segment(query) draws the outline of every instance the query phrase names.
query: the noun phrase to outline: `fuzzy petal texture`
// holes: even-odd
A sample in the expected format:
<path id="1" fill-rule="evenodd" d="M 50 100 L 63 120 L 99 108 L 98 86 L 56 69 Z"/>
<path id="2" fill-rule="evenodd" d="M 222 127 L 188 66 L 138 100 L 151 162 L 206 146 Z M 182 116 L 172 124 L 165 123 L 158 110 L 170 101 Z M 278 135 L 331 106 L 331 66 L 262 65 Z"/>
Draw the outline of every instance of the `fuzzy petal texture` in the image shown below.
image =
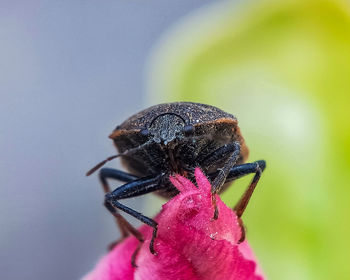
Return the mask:
<path id="1" fill-rule="evenodd" d="M 82 280 L 147 280 L 151 279 L 158 280 L 214 280 L 218 279 L 233 280 L 263 280 L 263 276 L 251 249 L 246 241 L 240 244 L 236 244 L 241 236 L 241 231 L 236 214 L 222 202 L 218 195 L 216 199 L 220 218 L 213 220 L 214 209 L 211 198 L 211 185 L 201 170 L 198 167 L 195 171 L 197 186 L 187 179 L 179 175 L 169 178 L 180 193 L 164 205 L 159 215 L 155 218 L 158 223 L 158 233 L 155 243 L 156 257 L 149 252 L 149 245 L 152 235 L 152 228 L 145 226 L 141 227 L 141 231 L 144 235 L 145 241 L 136 259 L 137 269 L 133 268 L 130 262 L 132 254 L 138 245 L 138 241 L 133 237 L 127 238 L 102 259 L 94 270 Z"/>

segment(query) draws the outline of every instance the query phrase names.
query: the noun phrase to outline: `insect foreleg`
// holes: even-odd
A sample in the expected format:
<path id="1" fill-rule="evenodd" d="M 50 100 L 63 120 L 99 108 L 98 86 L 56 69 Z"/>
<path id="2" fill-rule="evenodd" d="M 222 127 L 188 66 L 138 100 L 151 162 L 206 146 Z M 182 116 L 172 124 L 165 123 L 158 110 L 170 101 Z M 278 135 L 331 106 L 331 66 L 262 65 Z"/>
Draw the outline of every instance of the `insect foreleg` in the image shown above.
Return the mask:
<path id="1" fill-rule="evenodd" d="M 140 178 L 136 176 L 131 174 L 117 169 L 107 168 L 102 168 L 99 172 L 99 178 L 102 185 L 105 193 L 106 193 L 110 192 L 110 188 L 107 179 L 114 179 L 126 183 L 139 179 Z"/>
<path id="2" fill-rule="evenodd" d="M 241 229 L 241 237 L 239 241 L 240 242 L 244 241 L 245 237 L 245 229 L 241 217 L 243 214 L 253 193 L 262 173 L 266 167 L 266 163 L 263 159 L 255 162 L 239 165 L 232 167 L 226 179 L 225 183 L 227 183 L 234 180 L 249 174 L 255 173 L 254 177 L 246 190 L 236 205 L 235 204 L 234 210 L 236 213 Z M 215 176 L 213 173 L 210 177 Z"/>
<path id="3" fill-rule="evenodd" d="M 163 174 L 159 174 L 161 175 L 144 177 L 137 180 L 132 181 L 121 186 L 116 189 L 112 192 L 106 194 L 105 199 L 105 204 L 108 210 L 118 219 L 120 215 L 116 210 L 119 209 L 132 216 L 153 228 L 153 234 L 152 239 L 150 243 L 150 250 L 152 254 L 155 254 L 154 245 L 154 240 L 156 236 L 157 232 L 157 228 L 158 224 L 152 219 L 147 217 L 140 213 L 120 203 L 118 200 L 128 198 L 134 197 L 152 192 L 164 188 L 164 185 L 160 183 Z M 129 232 L 132 234 L 142 242 L 143 240 L 138 231 L 134 228 L 128 223 L 133 229 L 128 228 Z"/>
<path id="4" fill-rule="evenodd" d="M 252 180 L 248 187 L 234 208 L 234 210 L 239 218 L 242 216 L 251 197 L 260 178 L 262 173 L 266 166 L 266 165 L 265 161 L 261 160 L 251 164 L 255 165 L 255 167 L 253 171 L 251 167 L 252 166 L 246 165 L 245 168 L 246 174 L 252 173 L 256 173 Z M 240 168 L 242 172 L 242 170 L 239 165 L 231 169 L 233 172 L 231 173 L 235 173 L 233 169 L 239 170 Z"/>
<path id="5" fill-rule="evenodd" d="M 107 168 L 102 168 L 99 172 L 99 179 L 100 181 L 105 194 L 110 192 L 111 191 L 107 179 L 113 179 L 121 181 L 126 183 L 132 181 L 136 180 L 139 178 L 135 176 L 117 169 Z M 113 215 L 123 238 L 127 237 L 130 231 L 135 230 L 124 218 L 119 213 L 111 211 L 110 205 L 106 202 L 104 204 L 106 207 Z"/>

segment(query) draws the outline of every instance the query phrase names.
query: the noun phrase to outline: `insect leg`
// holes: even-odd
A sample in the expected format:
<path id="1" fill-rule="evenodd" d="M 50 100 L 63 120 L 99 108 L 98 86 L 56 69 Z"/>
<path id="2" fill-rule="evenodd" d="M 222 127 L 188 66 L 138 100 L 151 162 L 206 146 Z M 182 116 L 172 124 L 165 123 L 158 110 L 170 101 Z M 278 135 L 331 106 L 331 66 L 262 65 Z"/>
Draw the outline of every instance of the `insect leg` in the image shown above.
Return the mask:
<path id="1" fill-rule="evenodd" d="M 255 162 L 243 164 L 235 166 L 230 170 L 229 174 L 226 179 L 225 183 L 232 181 L 248 174 L 255 173 L 255 175 L 252 180 L 250 184 L 236 205 L 235 204 L 234 210 L 238 218 L 239 226 L 240 224 L 242 234 L 239 242 L 244 241 L 245 237 L 245 229 L 241 217 L 243 214 L 253 193 L 262 173 L 266 167 L 266 163 L 263 159 Z M 214 174 L 208 177 L 215 176 Z"/>
<path id="2" fill-rule="evenodd" d="M 120 170 L 109 168 L 102 168 L 99 173 L 99 178 L 105 192 L 105 193 L 110 192 L 110 189 L 108 184 L 107 179 L 113 179 L 121 181 L 126 183 L 135 180 L 137 180 L 139 177 L 136 176 L 126 172 Z"/>
<path id="3" fill-rule="evenodd" d="M 139 178 L 135 176 L 117 169 L 107 168 L 102 168 L 99 172 L 99 179 L 100 181 L 105 194 L 110 192 L 110 187 L 108 183 L 107 179 L 115 179 L 126 183 L 137 179 Z M 124 238 L 129 235 L 127 234 L 130 232 L 136 231 L 130 223 L 122 216 L 117 212 L 115 211 L 113 215 L 120 230 L 123 239 Z M 110 206 L 106 204 L 106 201 L 104 204 L 107 209 L 111 212 L 110 207 Z M 113 243 L 112 245 L 109 247 L 113 247 Z"/>
<path id="4" fill-rule="evenodd" d="M 196 159 L 197 165 L 209 168 L 211 166 L 219 163 L 223 158 L 225 155 L 227 158 L 227 154 L 232 154 L 237 149 L 236 144 L 236 142 L 232 143 L 229 143 L 222 146 L 215 150 L 211 153 L 203 158 L 203 157 L 200 153 L 199 155 Z"/>
<path id="5" fill-rule="evenodd" d="M 233 151 L 231 155 L 225 163 L 223 167 L 218 170 L 218 173 L 213 182 L 211 191 L 212 193 L 212 202 L 214 206 L 214 219 L 218 219 L 218 211 L 216 203 L 216 198 L 215 194 L 219 192 L 222 186 L 225 182 L 228 175 L 231 169 L 236 163 L 239 157 L 240 153 L 240 143 L 235 141 L 232 145 Z M 225 154 L 225 149 L 221 148 L 217 149 L 217 154 L 215 154 L 215 157 L 219 158 L 219 156 L 221 156 Z"/>
<path id="6" fill-rule="evenodd" d="M 161 175 L 144 177 L 137 180 L 132 181 L 121 186 L 111 192 L 106 194 L 105 199 L 105 203 L 108 210 L 114 215 L 117 213 L 117 208 L 132 216 L 144 223 L 152 227 L 153 229 L 152 239 L 150 243 L 150 250 L 152 254 L 155 254 L 154 247 L 154 240 L 157 234 L 157 228 L 158 224 L 152 219 L 147 217 L 136 211 L 120 203 L 118 200 L 128 198 L 134 197 L 155 191 L 164 187 L 160 182 L 164 174 L 159 174 Z M 132 234 L 142 242 L 144 241 L 139 232 L 135 233 L 136 229 L 134 231 L 130 231 Z"/>
<path id="7" fill-rule="evenodd" d="M 233 181 L 247 175 L 252 173 L 256 173 L 257 165 L 257 163 L 263 172 L 266 166 L 266 162 L 264 160 L 260 160 L 252 163 L 247 163 L 239 165 L 234 166 L 230 171 L 227 177 L 226 178 L 225 184 L 229 182 Z M 211 180 L 215 179 L 219 172 L 215 172 L 208 175 L 208 176 Z"/>
<path id="8" fill-rule="evenodd" d="M 238 217 L 240 218 L 243 214 L 253 193 L 262 173 L 266 166 L 266 164 L 264 160 L 263 160 L 252 163 L 255 165 L 255 170 L 252 170 L 252 168 L 248 163 L 245 168 L 246 174 L 252 173 L 256 173 L 252 180 L 250 184 L 234 208 L 235 211 Z M 234 169 L 236 168 L 240 174 L 242 174 L 241 171 L 245 169 L 244 168 L 240 168 L 240 166 L 236 166 L 231 169 L 233 174 L 234 173 L 235 173 Z"/>

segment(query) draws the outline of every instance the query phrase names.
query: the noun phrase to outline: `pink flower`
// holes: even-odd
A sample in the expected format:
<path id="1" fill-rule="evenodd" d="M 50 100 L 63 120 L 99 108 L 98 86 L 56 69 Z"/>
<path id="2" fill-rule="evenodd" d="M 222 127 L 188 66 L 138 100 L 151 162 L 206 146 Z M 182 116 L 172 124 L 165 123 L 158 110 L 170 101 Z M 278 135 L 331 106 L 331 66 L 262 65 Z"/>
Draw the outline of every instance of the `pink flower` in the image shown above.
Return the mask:
<path id="1" fill-rule="evenodd" d="M 139 243 L 132 235 L 119 244 L 106 256 L 102 259 L 94 270 L 82 280 L 202 280 L 238 280 L 260 280 L 264 278 L 257 264 L 251 249 L 246 241 L 238 244 L 241 235 L 241 231 L 236 214 L 222 202 L 217 195 L 217 204 L 219 212 L 219 217 L 216 221 L 212 219 L 214 211 L 211 198 L 211 185 L 199 167 L 194 171 L 198 188 L 189 180 L 179 175 L 169 178 L 180 193 L 164 205 L 155 219 L 158 223 L 158 234 L 156 238 L 154 247 L 157 255 L 152 255 L 149 250 L 149 244 L 152 237 L 152 228 L 144 225 L 140 230 L 144 236 L 145 240 L 136 258 L 137 269 L 131 266 L 131 257 Z"/>

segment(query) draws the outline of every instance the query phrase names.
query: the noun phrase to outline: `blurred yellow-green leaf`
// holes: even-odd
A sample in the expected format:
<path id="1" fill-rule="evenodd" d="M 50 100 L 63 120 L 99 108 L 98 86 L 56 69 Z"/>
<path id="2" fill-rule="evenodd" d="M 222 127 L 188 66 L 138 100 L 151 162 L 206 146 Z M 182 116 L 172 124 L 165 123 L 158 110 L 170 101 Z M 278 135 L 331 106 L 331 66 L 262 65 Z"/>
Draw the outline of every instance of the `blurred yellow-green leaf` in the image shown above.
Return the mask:
<path id="1" fill-rule="evenodd" d="M 346 1 L 303 1 L 246 1 L 238 5 L 229 1 L 216 3 L 190 15 L 172 28 L 157 45 L 150 60 L 148 75 L 148 91 L 152 103 L 175 101 L 193 101 L 211 104 L 234 114 L 238 117 L 243 134 L 250 148 L 250 160 L 266 159 L 268 166 L 244 216 L 248 231 L 248 238 L 252 244 L 268 277 L 274 279 L 350 279 L 349 253 L 350 249 L 350 132 L 350 3 Z M 248 178 L 236 182 L 222 197 L 232 206 L 249 182 Z"/>

